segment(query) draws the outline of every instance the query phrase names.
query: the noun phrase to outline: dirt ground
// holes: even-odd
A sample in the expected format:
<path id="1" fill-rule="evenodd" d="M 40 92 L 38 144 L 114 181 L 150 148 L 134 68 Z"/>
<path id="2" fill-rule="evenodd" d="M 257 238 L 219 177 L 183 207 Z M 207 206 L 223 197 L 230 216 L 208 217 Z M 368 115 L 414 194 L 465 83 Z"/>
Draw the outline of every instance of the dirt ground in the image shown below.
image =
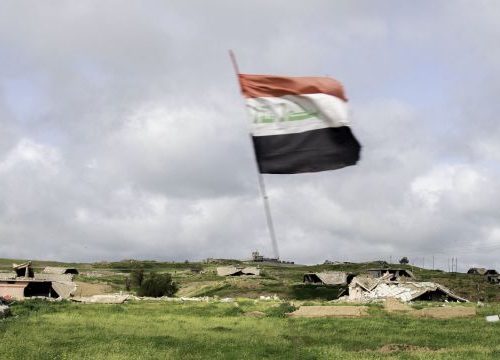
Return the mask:
<path id="1" fill-rule="evenodd" d="M 316 317 L 358 317 L 369 316 L 367 311 L 368 307 L 364 306 L 302 306 L 294 312 L 289 314 L 289 317 L 303 317 L 307 318 Z"/>
<path id="2" fill-rule="evenodd" d="M 107 293 L 114 292 L 113 291 L 112 287 L 106 284 L 95 284 L 77 281 L 76 280 L 77 289 L 75 292 L 74 296 L 83 297 L 95 295 L 105 294 Z"/>
<path id="3" fill-rule="evenodd" d="M 412 316 L 417 317 L 424 317 L 440 319 L 449 319 L 454 318 L 474 316 L 476 315 L 476 311 L 474 307 L 460 306 L 445 306 L 426 308 L 418 310 L 413 309 L 410 305 L 401 302 L 393 298 L 388 298 L 384 303 L 384 307 L 387 312 L 403 312 L 407 313 Z"/>
<path id="4" fill-rule="evenodd" d="M 406 352 L 429 352 L 434 351 L 426 347 L 421 347 L 412 345 L 404 344 L 387 344 L 378 349 L 377 352 L 384 353 L 389 353 L 405 351 Z"/>
<path id="5" fill-rule="evenodd" d="M 407 311 L 411 311 L 413 310 L 411 306 L 407 304 L 401 302 L 393 298 L 387 298 L 385 302 L 384 303 L 384 307 L 387 312 L 396 312 Z"/>
<path id="6" fill-rule="evenodd" d="M 452 307 L 444 307 L 426 308 L 418 310 L 413 310 L 408 313 L 411 315 L 417 317 L 426 317 L 440 319 L 449 319 L 454 318 L 476 316 L 476 311 L 475 307 L 454 306 Z"/>

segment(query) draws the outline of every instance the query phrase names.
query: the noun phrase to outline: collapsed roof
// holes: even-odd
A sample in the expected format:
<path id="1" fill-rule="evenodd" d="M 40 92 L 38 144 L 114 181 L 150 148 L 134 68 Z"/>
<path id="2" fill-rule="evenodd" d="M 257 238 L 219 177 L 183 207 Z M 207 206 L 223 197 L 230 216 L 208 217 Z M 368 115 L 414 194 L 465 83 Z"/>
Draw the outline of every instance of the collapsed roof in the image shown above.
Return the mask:
<path id="1" fill-rule="evenodd" d="M 251 275 L 256 275 L 256 276 L 260 275 L 260 271 L 258 268 L 254 267 L 241 267 L 229 266 L 226 266 L 222 267 L 217 267 L 217 274 L 220 276 L 230 276 Z"/>
<path id="2" fill-rule="evenodd" d="M 484 275 L 496 275 L 500 274 L 494 269 L 478 268 L 470 268 L 467 273 L 469 274 Z"/>
<path id="3" fill-rule="evenodd" d="M 18 277 L 32 277 L 34 276 L 34 272 L 31 260 L 27 262 L 22 264 L 15 264 L 15 262 L 12 266 Z"/>
<path id="4" fill-rule="evenodd" d="M 401 277 L 414 279 L 415 277 L 411 271 L 403 268 L 376 268 L 372 269 L 368 269 L 367 272 L 374 277 L 380 277 L 389 274 L 391 274 L 393 278 L 399 278 Z"/>
<path id="5" fill-rule="evenodd" d="M 303 283 L 311 284 L 334 285 L 347 285 L 348 281 L 354 276 L 350 273 L 337 271 L 332 271 L 330 272 L 308 273 L 303 275 Z"/>
<path id="6" fill-rule="evenodd" d="M 448 301 L 467 302 L 467 300 L 455 294 L 445 287 L 439 284 L 432 282 L 418 282 L 408 281 L 404 282 L 392 281 L 382 278 L 377 279 L 366 277 L 355 277 L 349 285 L 349 300 L 367 300 L 391 298 L 395 298 L 404 302 L 420 300 L 439 301 Z"/>
<path id="7" fill-rule="evenodd" d="M 47 274 L 60 274 L 58 275 L 65 274 L 75 274 L 75 275 L 79 274 L 78 270 L 76 268 L 60 267 L 45 267 L 42 273 Z"/>

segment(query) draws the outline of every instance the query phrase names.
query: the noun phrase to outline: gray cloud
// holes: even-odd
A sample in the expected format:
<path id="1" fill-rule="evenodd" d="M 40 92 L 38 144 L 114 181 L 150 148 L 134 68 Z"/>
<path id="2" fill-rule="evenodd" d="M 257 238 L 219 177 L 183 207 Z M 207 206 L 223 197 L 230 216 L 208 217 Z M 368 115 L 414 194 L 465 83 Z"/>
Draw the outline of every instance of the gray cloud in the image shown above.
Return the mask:
<path id="1" fill-rule="evenodd" d="M 461 265 L 500 266 L 493 254 L 500 244 L 498 184 L 500 155 L 497 94 L 499 89 L 498 2 L 485 1 L 462 1 L 451 4 L 426 1 L 414 5 L 389 1 L 313 1 L 308 3 L 284 1 L 232 2 L 91 1 L 3 2 L 0 7 L 0 254 L 4 257 L 86 260 L 141 258 L 179 260 L 212 257 L 247 257 L 254 248 L 271 255 L 250 145 L 245 125 L 246 114 L 226 50 L 235 49 L 242 72 L 335 76 L 345 84 L 351 107 L 353 128 L 364 147 L 360 165 L 334 172 L 286 176 L 266 176 L 282 258 L 311 263 L 330 259 L 363 260 L 407 256 L 417 263 L 434 255 L 438 266 L 446 267 L 448 257 L 459 256 Z"/>

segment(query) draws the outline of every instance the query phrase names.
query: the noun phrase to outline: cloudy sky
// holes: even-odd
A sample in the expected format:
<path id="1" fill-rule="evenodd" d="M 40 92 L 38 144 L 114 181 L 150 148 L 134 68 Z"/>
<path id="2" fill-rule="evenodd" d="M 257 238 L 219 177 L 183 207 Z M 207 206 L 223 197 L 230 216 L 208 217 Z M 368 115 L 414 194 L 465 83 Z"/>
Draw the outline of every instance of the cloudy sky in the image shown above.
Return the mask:
<path id="1" fill-rule="evenodd" d="M 272 256 L 243 104 L 227 51 L 234 49 L 243 73 L 332 76 L 343 82 L 349 99 L 352 129 L 363 146 L 361 160 L 357 166 L 322 173 L 293 175 L 265 175 L 282 260 L 317 264 L 326 260 L 358 261 L 407 257 L 416 265 L 431 267 L 433 255 L 436 267 L 447 269 L 449 259 L 456 256 L 461 271 L 471 266 L 500 267 L 497 254 L 500 249 L 500 73 L 500 1 L 352 1 L 165 1 L 141 0 L 33 1 L 7 0 L 0 3 L 0 257 L 78 261 L 117 260 L 127 258 L 166 260 L 200 260 L 206 257 L 247 258 L 253 249 Z"/>

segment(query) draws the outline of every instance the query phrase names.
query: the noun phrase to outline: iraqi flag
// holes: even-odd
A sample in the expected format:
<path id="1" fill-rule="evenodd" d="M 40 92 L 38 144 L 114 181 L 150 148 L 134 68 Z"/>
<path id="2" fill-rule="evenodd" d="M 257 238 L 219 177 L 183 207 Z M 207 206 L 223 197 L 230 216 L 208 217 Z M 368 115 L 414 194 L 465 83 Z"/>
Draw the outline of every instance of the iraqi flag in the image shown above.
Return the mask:
<path id="1" fill-rule="evenodd" d="M 356 164 L 359 159 L 361 146 L 354 136 L 349 126 L 347 116 L 347 102 L 342 85 L 336 80 L 326 77 L 287 77 L 259 75 L 238 74 L 241 87 L 250 116 L 250 129 L 260 173 L 287 174 L 333 170 Z"/>

